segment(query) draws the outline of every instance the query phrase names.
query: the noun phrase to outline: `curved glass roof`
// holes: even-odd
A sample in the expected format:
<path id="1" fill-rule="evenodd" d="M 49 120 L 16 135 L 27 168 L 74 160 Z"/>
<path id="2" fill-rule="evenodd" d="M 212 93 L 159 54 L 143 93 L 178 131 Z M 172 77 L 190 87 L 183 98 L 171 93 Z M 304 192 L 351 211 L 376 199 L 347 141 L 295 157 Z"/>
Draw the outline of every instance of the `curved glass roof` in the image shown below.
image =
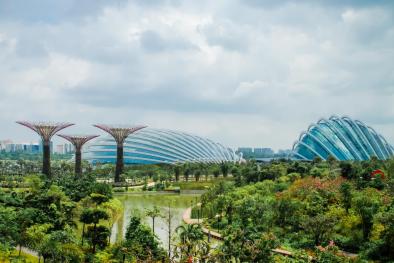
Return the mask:
<path id="1" fill-rule="evenodd" d="M 203 162 L 207 163 L 236 162 L 241 158 L 231 149 L 223 146 L 208 139 L 186 133 L 177 131 L 161 129 L 145 128 L 129 136 L 124 143 L 124 163 L 129 164 L 147 164 L 168 163 L 170 164 L 182 162 Z M 83 155 L 85 159 L 93 163 L 116 163 L 116 144 L 113 138 L 109 136 L 97 140 L 87 146 Z"/>
<path id="2" fill-rule="evenodd" d="M 381 160 L 385 160 L 394 156 L 394 148 L 380 135 L 376 131 L 359 120 L 353 120 L 348 117 L 340 117 L 332 116 L 327 120 L 322 118 L 315 124 L 310 125 L 306 132 L 302 132 L 298 140 L 293 144 L 293 156 L 298 159 L 309 160 L 313 160 L 316 156 L 326 160 L 330 155 L 339 160 L 367 160 L 374 156 Z"/>

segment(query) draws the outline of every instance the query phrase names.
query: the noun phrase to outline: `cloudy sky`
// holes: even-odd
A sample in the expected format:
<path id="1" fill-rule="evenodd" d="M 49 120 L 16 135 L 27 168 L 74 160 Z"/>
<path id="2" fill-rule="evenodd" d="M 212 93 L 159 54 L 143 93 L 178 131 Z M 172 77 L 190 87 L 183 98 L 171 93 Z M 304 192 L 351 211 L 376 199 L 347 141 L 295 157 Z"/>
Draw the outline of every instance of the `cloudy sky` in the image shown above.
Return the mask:
<path id="1" fill-rule="evenodd" d="M 93 123 L 129 123 L 146 124 L 151 127 L 176 129 L 207 137 L 232 147 L 243 146 L 290 148 L 301 131 L 320 118 L 334 115 L 357 118 L 370 125 L 387 138 L 389 142 L 394 143 L 394 5 L 388 1 L 339 0 L 335 1 L 192 0 L 188 1 L 172 0 L 99 1 L 95 0 L 0 0 L 0 140 L 9 138 L 18 141 L 36 140 L 34 133 L 16 124 L 14 120 L 46 120 L 74 122 L 78 125 L 67 130 L 72 133 L 100 132 L 89 125 Z"/>

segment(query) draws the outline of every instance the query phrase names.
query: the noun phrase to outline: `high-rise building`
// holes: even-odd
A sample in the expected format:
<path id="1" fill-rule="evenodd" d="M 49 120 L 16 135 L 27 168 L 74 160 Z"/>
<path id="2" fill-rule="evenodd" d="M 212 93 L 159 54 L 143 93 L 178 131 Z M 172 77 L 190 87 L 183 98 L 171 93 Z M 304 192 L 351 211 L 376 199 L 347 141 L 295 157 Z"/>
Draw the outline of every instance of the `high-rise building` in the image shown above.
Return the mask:
<path id="1" fill-rule="evenodd" d="M 74 152 L 74 146 L 70 143 L 65 143 L 64 146 L 64 154 L 69 154 Z"/>
<path id="2" fill-rule="evenodd" d="M 251 147 L 239 147 L 236 152 L 239 153 L 248 154 L 252 154 L 253 152 L 253 148 Z"/>
<path id="3" fill-rule="evenodd" d="M 70 154 L 74 152 L 74 148 L 72 144 L 70 143 L 63 143 L 65 144 L 60 144 L 56 145 L 54 149 L 54 153 L 59 154 Z"/>
<path id="4" fill-rule="evenodd" d="M 253 152 L 256 157 L 270 157 L 274 156 L 274 152 L 273 149 L 269 148 L 254 148 Z"/>
<path id="5" fill-rule="evenodd" d="M 30 153 L 39 153 L 39 143 L 35 143 L 29 142 L 31 143 L 23 143 L 23 152 Z"/>
<path id="6" fill-rule="evenodd" d="M 64 154 L 64 145 L 62 144 L 58 145 L 56 145 L 55 149 L 55 153 L 60 154 Z"/>
<path id="7" fill-rule="evenodd" d="M 0 141 L 0 151 L 6 151 L 6 146 L 7 144 L 11 144 L 12 142 L 12 141 L 8 139 L 9 140 L 4 140 Z"/>
<path id="8" fill-rule="evenodd" d="M 10 140 L 2 140 L 4 141 L 0 141 L 0 151 L 2 151 L 10 153 L 18 152 L 31 153 L 38 153 L 39 151 L 39 145 L 40 144 L 31 142 L 27 143 L 16 143 Z"/>

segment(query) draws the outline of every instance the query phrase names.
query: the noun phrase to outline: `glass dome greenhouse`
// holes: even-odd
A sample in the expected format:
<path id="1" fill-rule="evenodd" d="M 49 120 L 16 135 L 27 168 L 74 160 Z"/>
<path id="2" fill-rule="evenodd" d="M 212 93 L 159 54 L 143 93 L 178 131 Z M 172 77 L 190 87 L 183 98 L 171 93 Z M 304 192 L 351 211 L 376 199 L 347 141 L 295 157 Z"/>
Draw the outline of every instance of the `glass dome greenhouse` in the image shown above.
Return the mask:
<path id="1" fill-rule="evenodd" d="M 298 140 L 294 143 L 292 152 L 293 158 L 304 160 L 312 160 L 317 157 L 326 160 L 328 156 L 332 156 L 338 160 L 368 160 L 374 156 L 381 160 L 391 158 L 394 154 L 394 148 L 386 141 L 384 137 L 379 134 L 371 127 L 358 120 L 354 120 L 348 117 L 339 117 L 333 116 L 328 119 L 321 119 L 316 123 L 309 126 L 307 131 L 301 133 Z"/>
<path id="2" fill-rule="evenodd" d="M 186 133 L 177 131 L 161 129 L 145 128 L 129 136 L 124 143 L 124 164 L 151 164 L 166 163 L 170 164 L 186 162 L 199 162 L 210 163 L 233 162 L 240 161 L 241 157 L 236 154 L 233 150 L 211 140 Z M 87 146 L 83 155 L 85 159 L 93 163 L 116 163 L 116 144 L 113 138 L 108 136 L 97 140 Z"/>

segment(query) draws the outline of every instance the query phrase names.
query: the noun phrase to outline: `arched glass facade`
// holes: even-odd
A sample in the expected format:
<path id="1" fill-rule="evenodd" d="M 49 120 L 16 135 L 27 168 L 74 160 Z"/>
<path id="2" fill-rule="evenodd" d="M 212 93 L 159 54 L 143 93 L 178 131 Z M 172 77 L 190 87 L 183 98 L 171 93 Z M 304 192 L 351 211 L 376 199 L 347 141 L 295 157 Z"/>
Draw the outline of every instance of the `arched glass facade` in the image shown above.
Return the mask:
<path id="1" fill-rule="evenodd" d="M 182 162 L 204 162 L 208 163 L 235 162 L 239 161 L 240 157 L 232 150 L 210 140 L 193 135 L 181 132 L 161 129 L 145 128 L 129 136 L 124 143 L 124 162 L 127 164 L 147 164 L 168 163 L 170 164 Z M 105 137 L 94 142 L 87 146 L 83 155 L 85 159 L 93 163 L 116 163 L 116 142 L 110 137 Z"/>
<path id="2" fill-rule="evenodd" d="M 315 124 L 310 125 L 307 131 L 300 134 L 298 141 L 293 144 L 293 157 L 298 159 L 307 160 L 313 160 L 316 156 L 325 160 L 330 155 L 339 160 L 367 160 L 374 156 L 381 160 L 391 158 L 394 154 L 394 149 L 382 136 L 375 132 L 375 130 L 358 120 L 353 120 L 348 117 L 340 117 L 333 116 L 328 119 L 321 119 Z"/>

